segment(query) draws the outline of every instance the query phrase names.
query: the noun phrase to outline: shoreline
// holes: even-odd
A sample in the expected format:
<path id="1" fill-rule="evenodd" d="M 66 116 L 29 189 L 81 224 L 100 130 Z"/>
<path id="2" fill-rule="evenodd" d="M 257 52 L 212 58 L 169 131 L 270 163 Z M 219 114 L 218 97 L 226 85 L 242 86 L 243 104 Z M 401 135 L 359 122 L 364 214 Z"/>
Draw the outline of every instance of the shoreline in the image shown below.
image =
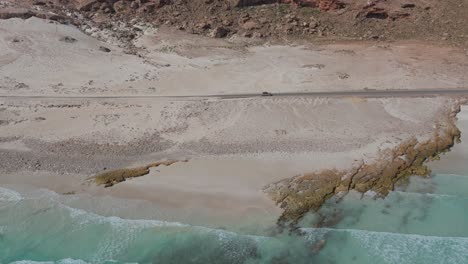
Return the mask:
<path id="1" fill-rule="evenodd" d="M 448 113 L 445 122 L 437 125 L 432 138 L 421 143 L 415 138 L 402 143 L 395 148 L 385 150 L 379 153 L 376 161 L 369 164 L 362 162 L 356 167 L 342 171 L 334 169 L 328 169 L 323 171 L 308 173 L 267 185 L 263 190 L 284 210 L 277 223 L 282 227 L 290 221 L 294 225 L 308 212 L 318 210 L 326 200 L 336 195 L 341 196 L 350 191 L 355 190 L 361 193 L 371 192 L 382 197 L 386 196 L 390 191 L 394 190 L 395 184 L 399 181 L 412 176 L 425 176 L 430 174 L 431 170 L 427 167 L 426 162 L 438 158 L 440 154 L 448 152 L 456 143 L 460 143 L 461 132 L 456 126 L 456 116 L 461 110 L 461 105 L 466 105 L 466 98 L 460 102 L 456 102 Z"/>
<path id="2" fill-rule="evenodd" d="M 318 151 L 301 153 L 287 152 L 281 154 L 264 152 L 251 155 L 235 153 L 222 155 L 214 153 L 209 155 L 186 156 L 188 162 L 150 169 L 147 175 L 129 180 L 108 188 L 86 184 L 86 179 L 101 172 L 97 170 L 92 174 L 53 172 L 42 171 L 43 164 L 37 172 L 19 171 L 1 176 L 1 184 L 29 183 L 34 186 L 50 189 L 63 194 L 88 194 L 100 197 L 114 197 L 120 199 L 133 199 L 147 201 L 166 213 L 156 216 L 162 220 L 177 221 L 200 225 L 211 221 L 212 227 L 230 223 L 234 226 L 239 223 L 238 219 L 251 219 L 242 223 L 260 221 L 268 225 L 283 224 L 289 220 L 296 220 L 310 209 L 317 209 L 329 196 L 354 189 L 364 192 L 379 187 L 381 195 L 393 188 L 393 184 L 400 178 L 407 177 L 410 171 L 422 174 L 429 172 L 421 164 L 429 157 L 447 148 L 459 134 L 453 125 L 457 102 L 443 99 L 443 107 L 435 110 L 437 117 L 428 115 L 429 120 L 435 120 L 439 125 L 435 132 L 433 127 L 428 125 L 422 134 L 410 134 L 391 143 L 387 142 L 389 136 L 384 137 L 376 143 L 363 145 L 361 151 L 353 147 L 347 151 L 326 153 Z M 297 196 L 287 201 L 301 203 L 306 202 L 304 207 L 298 207 L 284 210 L 277 206 L 279 198 L 269 197 L 265 187 L 277 187 L 271 182 L 294 183 L 301 180 L 301 186 L 306 187 L 313 183 L 316 189 L 319 183 L 324 188 L 314 198 Z M 4 152 L 7 145 L 11 153 L 28 153 L 34 145 L 23 145 L 24 150 L 19 149 L 18 140 L 0 144 Z M 149 156 L 129 162 L 128 168 L 138 167 L 169 156 L 162 154 L 159 159 L 153 159 Z M 377 178 L 378 174 L 390 163 L 394 162 L 391 168 L 386 172 L 387 178 Z M 412 162 L 403 162 L 400 157 L 407 153 L 414 155 Z M 400 118 L 412 120 L 412 116 L 402 116 L 389 107 L 387 111 Z M 293 177 L 295 175 L 302 175 L 312 167 L 318 168 L 316 173 Z M 73 158 L 74 164 L 80 164 L 79 156 L 76 148 Z M 301 189 L 286 189 L 290 193 L 301 193 Z M 417 102 L 432 102 L 433 99 L 418 99 Z M 48 147 L 56 150 L 57 142 Z M 434 144 L 430 144 L 437 138 L 442 139 Z M 320 168 L 326 171 L 325 175 L 320 174 Z M 396 175 L 406 169 L 405 175 Z M 54 164 L 59 168 L 67 164 Z M 107 170 L 126 167 L 117 166 Z M 340 181 L 341 176 L 349 176 Z M 108 154 L 108 160 L 113 156 Z M 376 154 L 375 149 L 381 150 Z M 285 189 L 276 189 L 284 192 Z"/>
<path id="3" fill-rule="evenodd" d="M 337 98 L 300 96 L 304 92 L 390 87 L 426 87 L 433 84 L 448 88 L 467 83 L 464 51 L 450 47 L 424 46 L 420 43 L 336 43 L 328 45 L 284 46 L 265 45 L 246 48 L 239 44 L 162 30 L 154 32 L 142 31 L 134 43 L 148 50 L 139 56 L 125 53 L 124 49 L 98 40 L 71 26 L 54 24 L 35 18 L 26 20 L 14 19 L 0 21 L 2 32 L 0 67 L 0 93 L 13 96 L 44 94 L 71 97 L 67 99 L 45 98 L 0 98 L 0 184 L 22 183 L 53 190 L 63 194 L 83 193 L 145 200 L 170 212 L 165 217 L 177 216 L 186 220 L 215 218 L 220 223 L 260 215 L 273 224 L 281 214 L 280 208 L 263 191 L 265 186 L 277 181 L 297 181 L 304 172 L 317 172 L 329 169 L 327 178 L 308 173 L 308 178 L 316 178 L 328 186 L 313 204 L 336 192 L 356 188 L 364 191 L 375 185 L 384 191 L 392 185 L 394 173 L 406 166 L 408 171 L 415 169 L 395 156 L 422 146 L 416 145 L 434 138 L 435 123 L 446 125 L 447 107 L 453 104 L 454 97 L 364 98 L 351 96 Z M 157 96 L 244 93 L 259 93 L 263 91 L 298 94 L 294 96 L 238 98 L 230 100 L 219 98 L 196 98 L 189 100 L 134 98 L 89 100 L 85 97 L 109 95 Z M 138 173 L 146 176 L 126 181 L 110 188 L 85 184 L 86 179 L 101 172 L 117 170 L 123 168 L 139 168 Z M 390 155 L 396 161 L 386 180 L 367 182 L 363 171 L 382 170 L 371 165 L 381 162 L 381 167 L 388 162 L 382 155 Z M 147 168 L 147 164 L 160 160 L 186 160 L 190 162 L 169 167 Z M 348 170 L 356 170 L 360 163 L 363 168 L 347 181 L 339 179 Z M 421 154 L 414 163 L 419 163 L 432 154 Z M 428 144 L 428 152 L 434 151 L 434 146 Z M 77 94 L 84 98 L 70 98 Z"/>

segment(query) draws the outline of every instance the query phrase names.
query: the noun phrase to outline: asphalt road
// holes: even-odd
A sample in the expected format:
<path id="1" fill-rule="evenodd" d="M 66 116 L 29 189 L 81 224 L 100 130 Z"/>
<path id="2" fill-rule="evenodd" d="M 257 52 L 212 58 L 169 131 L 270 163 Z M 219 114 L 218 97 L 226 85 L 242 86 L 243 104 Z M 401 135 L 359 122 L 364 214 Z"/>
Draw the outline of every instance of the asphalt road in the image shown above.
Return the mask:
<path id="1" fill-rule="evenodd" d="M 0 95 L 0 98 L 9 99 L 7 98 L 28 99 L 97 99 L 142 98 L 179 99 L 213 98 L 229 99 L 263 97 L 263 98 L 270 97 L 274 98 L 275 97 L 359 97 L 372 98 L 395 97 L 421 97 L 444 96 L 468 96 L 468 88 L 460 88 L 458 89 L 425 89 L 403 90 L 374 90 L 370 89 L 366 90 L 336 91 L 308 92 L 298 92 L 272 93 L 271 96 L 263 96 L 259 93 L 227 94 L 196 95 L 180 96 L 143 95 L 136 95 L 94 96 L 69 96 L 47 95 Z"/>

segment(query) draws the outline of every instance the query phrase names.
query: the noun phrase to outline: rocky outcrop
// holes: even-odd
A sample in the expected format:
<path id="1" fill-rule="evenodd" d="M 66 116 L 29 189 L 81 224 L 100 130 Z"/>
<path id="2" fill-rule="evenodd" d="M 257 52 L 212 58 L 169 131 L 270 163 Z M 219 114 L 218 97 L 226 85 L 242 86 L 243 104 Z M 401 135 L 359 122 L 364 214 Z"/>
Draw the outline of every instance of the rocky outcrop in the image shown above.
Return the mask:
<path id="1" fill-rule="evenodd" d="M 165 161 L 161 161 L 149 164 L 145 166 L 133 168 L 126 168 L 105 172 L 97 175 L 90 178 L 95 183 L 98 185 L 104 185 L 107 189 L 107 187 L 111 187 L 118 183 L 126 181 L 128 179 L 139 177 L 146 175 L 150 173 L 150 168 L 158 167 L 163 165 L 164 166 L 169 166 L 175 163 L 180 162 L 186 162 L 187 160 L 180 161 L 176 160 L 169 160 Z"/>
<path id="2" fill-rule="evenodd" d="M 0 9 L 0 19 L 5 19 L 16 18 L 27 19 L 33 17 L 37 17 L 43 19 L 53 20 L 58 21 L 65 21 L 68 19 L 64 17 L 51 12 L 44 12 L 30 9 L 22 8 L 11 7 L 7 8 Z"/>
<path id="3" fill-rule="evenodd" d="M 413 138 L 402 143 L 394 149 L 388 149 L 379 153 L 379 157 L 375 162 L 368 164 L 361 162 L 353 168 L 344 171 L 334 170 L 328 170 L 300 175 L 265 186 L 264 190 L 284 211 L 278 222 L 282 224 L 289 222 L 295 223 L 306 213 L 311 210 L 317 210 L 327 199 L 336 194 L 355 190 L 361 192 L 373 191 L 382 196 L 386 196 L 394 187 L 397 182 L 412 175 L 428 175 L 431 171 L 423 164 L 428 160 L 438 157 L 439 154 L 449 150 L 460 138 L 460 131 L 455 125 L 455 116 L 460 110 L 458 103 L 448 114 L 447 118 L 437 124 L 431 139 L 421 142 Z"/>
<path id="4" fill-rule="evenodd" d="M 401 39 L 442 40 L 465 46 L 467 45 L 468 23 L 459 23 L 466 20 L 467 1 L 450 0 L 446 1 L 430 0 L 414 0 L 409 3 L 405 0 L 383 1 L 376 0 L 362 1 L 327 0 L 155 0 L 4 0 L 0 2 L 0 11 L 6 7 L 17 7 L 29 9 L 27 13 L 14 13 L 7 11 L 0 14 L 0 18 L 22 17 L 26 18 L 31 16 L 32 12 L 38 12 L 36 16 L 45 16 L 50 11 L 68 19 L 64 21 L 75 25 L 90 24 L 102 30 L 120 27 L 120 23 L 136 24 L 143 23 L 157 27 L 165 25 L 190 33 L 214 37 L 227 37 L 262 38 L 280 40 L 312 39 L 377 40 L 397 40 Z M 244 23 L 248 19 L 255 21 L 256 27 L 245 27 Z M 54 15 L 55 20 L 63 22 Z M 39 14 L 39 10 L 45 11 Z"/>

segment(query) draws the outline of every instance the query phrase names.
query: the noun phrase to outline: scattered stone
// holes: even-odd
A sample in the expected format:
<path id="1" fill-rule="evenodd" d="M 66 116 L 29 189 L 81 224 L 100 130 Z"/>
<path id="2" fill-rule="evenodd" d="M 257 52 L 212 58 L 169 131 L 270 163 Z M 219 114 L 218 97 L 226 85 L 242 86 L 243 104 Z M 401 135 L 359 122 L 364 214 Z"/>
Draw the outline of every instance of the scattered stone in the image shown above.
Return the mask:
<path id="1" fill-rule="evenodd" d="M 254 21 L 253 20 L 249 20 L 247 21 L 241 25 L 242 28 L 246 30 L 251 30 L 256 29 L 258 28 L 258 24 Z"/>
<path id="2" fill-rule="evenodd" d="M 112 51 L 108 48 L 103 46 L 100 46 L 99 49 L 100 51 L 108 53 Z"/>
<path id="3" fill-rule="evenodd" d="M 443 40 L 447 40 L 448 39 L 450 35 L 446 32 L 444 34 L 443 32 L 442 39 Z"/>
<path id="4" fill-rule="evenodd" d="M 411 3 L 405 3 L 400 6 L 403 8 L 414 8 L 415 6 L 415 4 Z"/>
<path id="5" fill-rule="evenodd" d="M 153 13 L 157 7 L 155 3 L 149 3 L 147 4 L 146 4 L 139 10 L 143 13 Z"/>
<path id="6" fill-rule="evenodd" d="M 166 5 L 170 3 L 170 0 L 153 0 L 154 3 L 156 8 L 161 8 Z"/>
<path id="7" fill-rule="evenodd" d="M 98 0 L 83 0 L 78 3 L 77 8 L 80 11 L 89 11 L 94 7 L 92 6 L 97 6 L 95 5 L 101 1 Z"/>
<path id="8" fill-rule="evenodd" d="M 377 19 L 386 19 L 389 17 L 388 13 L 385 9 L 381 8 L 372 8 L 372 9 L 368 11 L 365 15 L 366 18 Z"/>
<path id="9" fill-rule="evenodd" d="M 24 83 L 17 83 L 15 86 L 16 89 L 25 89 L 30 87 L 26 84 Z"/>
<path id="10" fill-rule="evenodd" d="M 138 9 L 140 6 L 139 2 L 135 1 L 133 2 L 131 2 L 130 7 L 133 9 Z"/>
<path id="11" fill-rule="evenodd" d="M 223 27 L 218 27 L 214 29 L 210 34 L 211 37 L 216 38 L 223 38 L 227 36 L 228 32 L 228 30 Z"/>
<path id="12" fill-rule="evenodd" d="M 255 38 L 263 38 L 264 36 L 262 33 L 258 32 L 254 32 L 252 36 Z"/>
<path id="13" fill-rule="evenodd" d="M 77 42 L 77 39 L 74 38 L 69 36 L 65 36 L 65 37 L 60 38 L 60 41 L 68 43 L 73 43 Z"/>
<path id="14" fill-rule="evenodd" d="M 314 17 L 310 17 L 309 28 L 312 29 L 316 29 L 319 25 L 319 24 L 316 18 Z"/>
<path id="15" fill-rule="evenodd" d="M 339 74 L 338 72 L 338 74 L 339 79 L 343 79 L 341 80 L 346 79 L 347 79 L 351 76 L 349 74 L 340 72 Z"/>
<path id="16" fill-rule="evenodd" d="M 45 6 L 46 4 L 46 2 L 42 0 L 35 0 L 33 3 L 33 5 L 40 6 Z"/>
<path id="17" fill-rule="evenodd" d="M 410 14 L 408 13 L 396 11 L 397 12 L 393 12 L 390 16 L 391 19 L 395 21 L 396 20 L 401 18 L 405 18 L 410 16 Z"/>
<path id="18" fill-rule="evenodd" d="M 123 12 L 126 10 L 127 6 L 127 2 L 123 1 L 118 1 L 113 4 L 113 10 L 118 13 Z"/>
<path id="19" fill-rule="evenodd" d="M 246 32 L 244 32 L 242 36 L 246 38 L 251 38 L 252 36 L 252 32 L 248 31 Z"/>

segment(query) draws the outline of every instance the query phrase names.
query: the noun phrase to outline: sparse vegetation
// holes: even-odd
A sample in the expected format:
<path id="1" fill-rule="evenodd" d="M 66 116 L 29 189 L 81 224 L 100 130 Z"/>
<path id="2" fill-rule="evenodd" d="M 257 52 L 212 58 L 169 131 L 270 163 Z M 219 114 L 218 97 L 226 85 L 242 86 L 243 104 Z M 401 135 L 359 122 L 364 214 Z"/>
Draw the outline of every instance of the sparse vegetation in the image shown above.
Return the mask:
<path id="1" fill-rule="evenodd" d="M 164 46 L 159 49 L 160 52 L 167 53 L 174 53 L 176 48 L 177 47 L 173 46 L 167 45 L 169 46 Z"/>
<path id="2" fill-rule="evenodd" d="M 284 15 L 287 14 L 290 9 L 290 5 L 288 4 L 279 4 L 278 7 L 278 12 L 280 15 Z"/>
<path id="3" fill-rule="evenodd" d="M 314 16 L 318 15 L 320 13 L 320 9 L 316 8 L 306 7 L 304 7 L 300 9 L 300 11 L 302 15 L 307 17 Z"/>

